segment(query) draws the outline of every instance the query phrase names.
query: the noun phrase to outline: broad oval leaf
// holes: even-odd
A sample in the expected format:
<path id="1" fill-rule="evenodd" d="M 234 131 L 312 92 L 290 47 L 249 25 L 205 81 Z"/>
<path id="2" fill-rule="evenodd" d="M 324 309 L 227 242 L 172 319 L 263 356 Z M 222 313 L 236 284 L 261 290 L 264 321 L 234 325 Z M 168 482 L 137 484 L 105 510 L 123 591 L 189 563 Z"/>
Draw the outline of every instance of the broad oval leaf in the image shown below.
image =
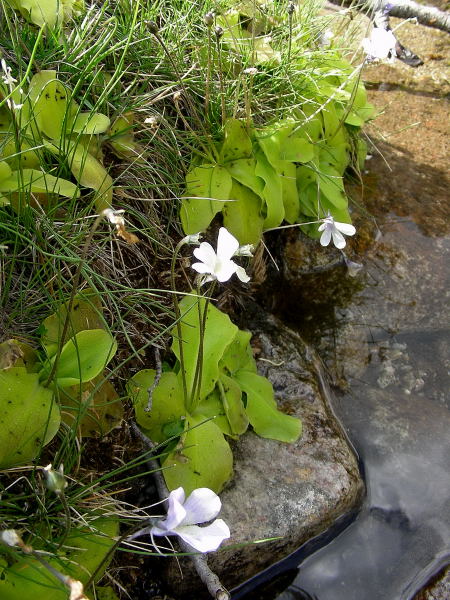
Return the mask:
<path id="1" fill-rule="evenodd" d="M 255 174 L 263 179 L 265 183 L 264 188 L 262 192 L 262 196 L 265 202 L 266 212 L 266 216 L 264 222 L 264 229 L 268 229 L 276 227 L 282 223 L 285 215 L 282 193 L 282 187 L 279 173 L 273 167 L 268 161 L 263 152 L 260 149 L 256 154 L 256 158 L 257 162 L 255 170 Z"/>
<path id="2" fill-rule="evenodd" d="M 87 288 L 76 295 L 72 303 L 69 318 L 67 330 L 64 340 L 60 340 L 67 316 L 68 302 L 61 304 L 55 312 L 43 321 L 39 329 L 42 335 L 41 342 L 49 359 L 57 352 L 58 345 L 63 346 L 69 339 L 79 332 L 84 330 L 101 329 L 105 328 L 103 316 L 103 310 L 100 296 L 92 288 Z"/>
<path id="3" fill-rule="evenodd" d="M 308 139 L 299 122 L 288 120 L 275 123 L 268 129 L 263 129 L 258 132 L 258 144 L 262 149 L 267 159 L 275 169 L 279 169 L 279 161 L 302 162 L 309 162 L 314 156 L 314 147 L 312 142 Z"/>
<path id="4" fill-rule="evenodd" d="M 280 161 L 279 166 L 282 194 L 283 205 L 285 210 L 285 220 L 290 224 L 298 222 L 299 210 L 299 195 L 297 187 L 296 172 L 296 165 L 292 162 L 284 161 Z"/>
<path id="5" fill-rule="evenodd" d="M 250 189 L 235 181 L 233 183 L 230 194 L 232 201 L 225 203 L 223 209 L 224 226 L 236 237 L 241 245 L 250 244 L 256 244 L 260 241 L 262 234 L 264 221 L 261 212 L 262 199 L 258 196 Z"/>
<path id="6" fill-rule="evenodd" d="M 226 121 L 224 129 L 224 141 L 221 148 L 219 159 L 221 164 L 225 164 L 231 161 L 247 158 L 251 158 L 253 155 L 253 151 L 252 142 L 248 134 L 247 128 L 245 123 L 236 119 L 231 118 Z"/>
<path id="7" fill-rule="evenodd" d="M 294 442 L 299 438 L 302 432 L 302 424 L 300 419 L 284 414 L 278 410 L 274 398 L 272 386 L 268 379 L 257 374 L 245 371 L 239 371 L 234 375 L 242 390 L 247 396 L 246 410 L 250 423 L 257 434 L 263 437 L 273 439 L 284 442 Z"/>
<path id="8" fill-rule="evenodd" d="M 115 154 L 120 158 L 131 158 L 136 159 L 143 151 L 135 141 L 133 131 L 134 117 L 134 113 L 129 111 L 117 118 L 111 126 L 108 132 L 109 137 L 108 142 L 111 146 Z"/>
<path id="9" fill-rule="evenodd" d="M 1 161 L 0 162 L 0 181 L 7 179 L 10 177 L 12 172 L 10 167 L 9 167 L 8 163 L 3 160 Z"/>
<path id="10" fill-rule="evenodd" d="M 248 417 L 242 401 L 242 392 L 239 384 L 230 377 L 222 373 L 219 380 L 218 385 L 221 398 L 223 405 L 232 433 L 236 435 L 242 435 L 247 430 L 249 423 Z"/>
<path id="11" fill-rule="evenodd" d="M 189 416 L 188 424 L 190 428 L 183 436 L 183 440 L 173 452 L 169 454 L 162 464 L 164 477 L 168 488 L 172 490 L 182 486 L 187 496 L 196 488 L 207 487 L 219 494 L 226 482 L 231 478 L 233 469 L 233 459 L 231 449 L 218 426 L 212 421 L 206 421 L 202 415 Z"/>
<path id="12" fill-rule="evenodd" d="M 226 164 L 227 169 L 234 179 L 244 186 L 249 188 L 258 196 L 262 197 L 262 193 L 264 188 L 264 180 L 255 175 L 256 161 L 254 158 L 245 158 L 232 161 Z"/>
<path id="13" fill-rule="evenodd" d="M 63 84 L 57 80 L 57 75 L 55 70 L 43 70 L 33 76 L 30 83 L 29 92 L 31 115 L 39 131 L 44 133 L 50 138 L 56 140 L 60 139 L 64 128 L 64 124 L 69 120 L 69 108 L 71 107 L 70 94 Z"/>
<path id="14" fill-rule="evenodd" d="M 200 400 L 204 398 L 215 388 L 219 375 L 219 368 L 218 364 L 228 346 L 234 338 L 238 330 L 237 326 L 232 323 L 228 316 L 209 303 L 203 342 L 203 365 L 199 398 Z M 184 297 L 180 303 L 180 310 L 182 315 L 181 326 L 181 332 L 184 360 L 184 367 L 188 394 L 189 398 L 192 391 L 200 345 L 200 333 L 199 310 L 203 316 L 205 305 L 205 299 L 194 295 Z M 172 350 L 180 361 L 180 349 L 177 337 L 177 327 L 172 330 L 173 339 Z"/>
<path id="15" fill-rule="evenodd" d="M 108 332 L 102 329 L 96 329 L 94 330 L 87 330 L 79 332 L 64 345 L 60 354 L 55 375 L 56 382 L 61 387 L 72 386 L 89 381 L 101 373 L 107 364 L 112 358 L 117 350 L 117 343 Z M 51 367 L 47 365 L 44 376 L 50 372 Z M 50 362 L 51 366 L 55 359 L 55 357 Z"/>
<path id="16" fill-rule="evenodd" d="M 133 404 L 138 425 L 151 440 L 156 443 L 164 442 L 167 438 L 164 428 L 167 424 L 179 422 L 186 414 L 183 393 L 179 379 L 174 372 L 164 372 L 152 394 L 151 410 L 146 411 L 148 403 L 148 389 L 154 384 L 155 372 L 152 368 L 138 371 L 127 383 L 127 389 Z"/>
<path id="17" fill-rule="evenodd" d="M 10 339 L 0 344 L 0 370 L 4 369 L 8 369 L 12 367 L 25 367 L 28 373 L 39 371 L 39 357 L 36 351 L 28 344 L 19 341 L 15 339 Z"/>
<path id="18" fill-rule="evenodd" d="M 7 178 L 0 181 L 0 192 L 7 193 L 20 191 L 49 194 L 58 194 L 70 198 L 77 198 L 80 194 L 79 188 L 71 182 L 34 169 L 24 169 L 21 171 L 15 171 Z"/>
<path id="19" fill-rule="evenodd" d="M 69 167 L 74 176 L 80 184 L 96 191 L 95 202 L 96 209 L 101 212 L 107 208 L 111 208 L 112 197 L 113 193 L 113 180 L 104 167 L 95 157 L 91 155 L 83 145 L 68 141 L 64 148 L 60 148 L 56 145 L 49 142 L 45 142 L 45 147 L 52 153 L 57 156 L 65 154 L 68 161 Z"/>
<path id="20" fill-rule="evenodd" d="M 83 384 L 64 388 L 60 390 L 59 397 L 62 421 L 72 428 L 77 429 L 82 437 L 99 437 L 105 435 L 121 423 L 123 416 L 123 405 L 114 387 L 102 374 Z"/>
<path id="21" fill-rule="evenodd" d="M 213 419 L 213 421 L 225 435 L 232 437 L 234 439 L 238 439 L 238 436 L 234 435 L 231 430 L 230 424 L 226 415 L 224 406 L 222 402 L 218 388 L 217 386 L 211 394 L 210 394 L 202 401 L 194 412 L 194 416 L 200 416 L 205 419 Z"/>
<path id="22" fill-rule="evenodd" d="M 105 115 L 101 113 L 87 112 L 82 112 L 77 115 L 74 120 L 66 128 L 67 132 L 72 132 L 84 134 L 99 134 L 107 131 L 110 125 L 110 119 Z"/>
<path id="23" fill-rule="evenodd" d="M 226 169 L 218 165 L 208 164 L 204 164 L 191 170 L 186 177 L 186 198 L 183 199 L 181 209 L 181 220 L 184 232 L 187 234 L 194 234 L 205 230 L 209 225 L 216 214 L 222 210 L 225 200 L 229 200 L 232 184 L 232 180 L 230 175 Z"/>
<path id="24" fill-rule="evenodd" d="M 60 411 L 53 398 L 53 394 L 51 390 L 40 385 L 38 373 L 28 373 L 26 367 L 18 366 L 0 371 L 0 405 L 2 409 L 0 419 L 0 470 L 20 464 L 26 463 L 34 459 L 42 447 L 51 441 L 58 431 L 60 423 Z"/>
<path id="25" fill-rule="evenodd" d="M 257 372 L 256 362 L 255 362 L 250 344 L 250 342 L 252 335 L 249 331 L 238 330 L 234 338 L 225 351 L 219 365 L 225 372 L 233 376 L 238 370 L 244 370 L 253 372 Z"/>
<path id="26" fill-rule="evenodd" d="M 96 519 L 89 519 L 89 526 L 71 529 L 65 541 L 68 550 L 64 549 L 64 558 L 45 557 L 53 567 L 67 575 L 86 584 L 91 574 L 96 573 L 96 581 L 102 576 L 112 557 L 111 551 L 116 543 L 115 539 L 119 531 L 119 522 L 116 516 L 101 516 Z M 10 566 L 0 567 L 0 599 L 5 600 L 68 600 L 68 587 L 61 583 L 39 562 L 33 557 L 18 553 L 15 557 L 16 561 Z M 39 542 L 39 538 L 28 540 L 35 547 Z"/>

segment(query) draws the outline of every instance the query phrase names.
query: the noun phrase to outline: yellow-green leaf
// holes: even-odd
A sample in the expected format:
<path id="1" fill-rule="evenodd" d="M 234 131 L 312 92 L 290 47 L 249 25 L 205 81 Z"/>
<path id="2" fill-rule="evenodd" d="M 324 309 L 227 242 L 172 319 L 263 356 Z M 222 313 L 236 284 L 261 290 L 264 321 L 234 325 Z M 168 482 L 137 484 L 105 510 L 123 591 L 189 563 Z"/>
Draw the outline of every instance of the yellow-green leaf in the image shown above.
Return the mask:
<path id="1" fill-rule="evenodd" d="M 188 422 L 190 429 L 183 436 L 183 440 L 173 452 L 169 454 L 162 464 L 163 472 L 168 488 L 172 490 L 182 486 L 187 496 L 196 488 L 207 487 L 219 494 L 224 485 L 232 477 L 233 463 L 233 456 L 229 445 L 218 426 L 212 421 L 206 421 L 202 415 L 189 416 Z"/>

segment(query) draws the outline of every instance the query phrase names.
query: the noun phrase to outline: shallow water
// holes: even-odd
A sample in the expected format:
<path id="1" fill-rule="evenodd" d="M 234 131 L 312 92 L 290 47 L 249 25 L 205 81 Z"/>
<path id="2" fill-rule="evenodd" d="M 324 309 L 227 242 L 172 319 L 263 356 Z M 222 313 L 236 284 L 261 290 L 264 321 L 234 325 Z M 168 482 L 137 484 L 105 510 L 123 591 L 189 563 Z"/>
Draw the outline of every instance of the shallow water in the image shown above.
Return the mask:
<path id="1" fill-rule="evenodd" d="M 384 253 L 372 252 L 365 266 L 367 287 L 355 296 L 350 306 L 336 311 L 336 334 L 339 338 L 339 320 L 346 331 L 338 346 L 352 345 L 357 338 L 361 350 L 361 331 L 366 333 L 368 365 L 349 378 L 349 391 L 342 396 L 332 395 L 332 404 L 364 464 L 368 498 L 357 520 L 327 546 L 303 562 L 293 588 L 278 599 L 303 598 L 300 588 L 318 600 L 393 600 L 410 598 L 433 573 L 450 560 L 450 484 L 448 472 L 450 452 L 449 375 L 450 360 L 448 262 L 450 251 L 450 238 L 425 236 L 413 222 L 407 219 L 397 220 L 391 217 L 384 228 L 385 234 L 378 242 Z M 397 259 L 388 270 L 389 255 Z M 365 358 L 360 351 L 361 366 Z"/>
<path id="2" fill-rule="evenodd" d="M 449 376 L 450 358 L 448 269 L 450 250 L 450 237 L 430 237 L 410 218 L 399 219 L 391 213 L 381 226 L 383 234 L 366 255 L 360 281 L 351 300 L 338 308 L 331 303 L 325 316 L 323 306 L 319 306 L 320 320 L 314 317 L 315 305 L 306 310 L 308 329 L 304 317 L 296 324 L 324 357 L 332 380 L 348 383 L 345 393 L 334 390 L 329 399 L 362 461 L 367 488 L 367 498 L 361 511 L 353 523 L 338 524 L 335 531 L 315 544 L 326 545 L 303 561 L 294 582 L 279 596 L 266 585 L 246 593 L 235 594 L 235 598 L 289 600 L 295 598 L 322 600 L 406 600 L 411 598 L 433 574 L 450 561 L 450 483 L 448 473 L 450 450 Z M 268 579 L 288 568 L 287 578 L 296 574 L 292 569 L 312 550 L 304 549 L 294 557 L 272 570 Z M 290 325 L 294 325 L 293 312 L 288 310 Z M 342 267 L 342 287 L 348 281 Z M 274 582 L 279 594 L 282 582 Z"/>

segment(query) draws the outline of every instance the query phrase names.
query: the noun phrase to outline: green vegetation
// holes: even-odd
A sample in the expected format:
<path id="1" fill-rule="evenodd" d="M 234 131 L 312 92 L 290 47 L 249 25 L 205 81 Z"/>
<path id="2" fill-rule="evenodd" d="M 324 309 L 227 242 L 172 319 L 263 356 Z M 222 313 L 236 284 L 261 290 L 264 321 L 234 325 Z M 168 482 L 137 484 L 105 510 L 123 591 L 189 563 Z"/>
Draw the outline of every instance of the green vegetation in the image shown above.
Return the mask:
<path id="1" fill-rule="evenodd" d="M 233 459 L 228 439 L 236 439 L 251 427 L 258 435 L 288 443 L 301 436 L 301 421 L 278 411 L 271 384 L 258 374 L 249 332 L 241 331 L 214 303 L 215 286 L 203 295 L 193 284 L 194 271 L 182 273 L 187 260 L 174 249 L 184 234 L 207 233 L 222 223 L 242 244 L 259 244 L 264 232 L 284 224 L 300 225 L 306 234 L 317 239 L 319 224 L 328 214 L 341 223 L 352 222 L 343 177 L 349 165 L 357 172 L 366 157 L 360 129 L 373 113 L 359 79 L 361 65 L 346 62 L 337 48 L 322 48 L 319 42 L 330 18 L 320 17 L 314 0 L 286 10 L 288 3 L 254 0 L 99 1 L 88 7 L 78 1 L 5 0 L 0 11 L 1 54 L 0 91 L 0 407 L 3 411 L 0 432 L 0 519 L 4 529 L 18 529 L 26 543 L 46 553 L 52 566 L 92 587 L 103 572 L 115 546 L 120 524 L 124 533 L 137 509 L 123 501 L 121 494 L 145 468 L 148 447 L 143 455 L 124 424 L 117 444 L 112 429 L 135 419 L 143 433 L 156 445 L 169 489 L 207 487 L 220 491 L 232 475 Z M 33 556 L 0 544 L 0 596 L 4 598 L 65 598 L 68 592 Z M 45 489 L 43 474 L 47 464 L 64 465 L 68 487 L 56 496 Z M 106 446 L 118 468 L 106 467 L 100 450 Z M 153 352 L 162 351 L 162 372 Z"/>

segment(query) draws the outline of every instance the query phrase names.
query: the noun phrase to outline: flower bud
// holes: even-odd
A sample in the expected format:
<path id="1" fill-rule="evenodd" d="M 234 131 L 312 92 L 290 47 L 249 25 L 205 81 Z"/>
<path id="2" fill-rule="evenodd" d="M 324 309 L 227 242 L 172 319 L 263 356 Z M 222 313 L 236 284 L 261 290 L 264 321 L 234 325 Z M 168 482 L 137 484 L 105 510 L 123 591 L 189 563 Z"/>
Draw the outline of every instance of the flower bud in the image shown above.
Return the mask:
<path id="1" fill-rule="evenodd" d="M 213 25 L 214 21 L 214 13 L 210 11 L 204 15 L 204 23 L 205 23 L 207 27 L 211 27 Z"/>
<path id="2" fill-rule="evenodd" d="M 68 485 L 63 473 L 63 465 L 61 464 L 58 470 L 54 470 L 51 463 L 43 469 L 43 473 L 45 478 L 46 485 L 48 489 L 58 495 L 62 493 L 67 486 Z"/>
<path id="3" fill-rule="evenodd" d="M 218 26 L 217 25 L 214 31 L 215 31 L 216 38 L 219 39 L 222 37 L 224 32 L 222 27 Z"/>
<path id="4" fill-rule="evenodd" d="M 22 541 L 21 539 L 14 529 L 8 529 L 0 532 L 0 540 L 5 544 L 12 547 L 18 546 L 20 545 Z"/>
<path id="5" fill-rule="evenodd" d="M 150 33 L 155 34 L 159 33 L 159 28 L 157 24 L 153 21 L 147 21 L 148 28 L 150 32 Z"/>
<path id="6" fill-rule="evenodd" d="M 185 236 L 185 237 L 181 240 L 180 245 L 190 244 L 188 245 L 196 245 L 200 244 L 201 233 L 196 233 L 198 234 L 193 234 Z"/>

